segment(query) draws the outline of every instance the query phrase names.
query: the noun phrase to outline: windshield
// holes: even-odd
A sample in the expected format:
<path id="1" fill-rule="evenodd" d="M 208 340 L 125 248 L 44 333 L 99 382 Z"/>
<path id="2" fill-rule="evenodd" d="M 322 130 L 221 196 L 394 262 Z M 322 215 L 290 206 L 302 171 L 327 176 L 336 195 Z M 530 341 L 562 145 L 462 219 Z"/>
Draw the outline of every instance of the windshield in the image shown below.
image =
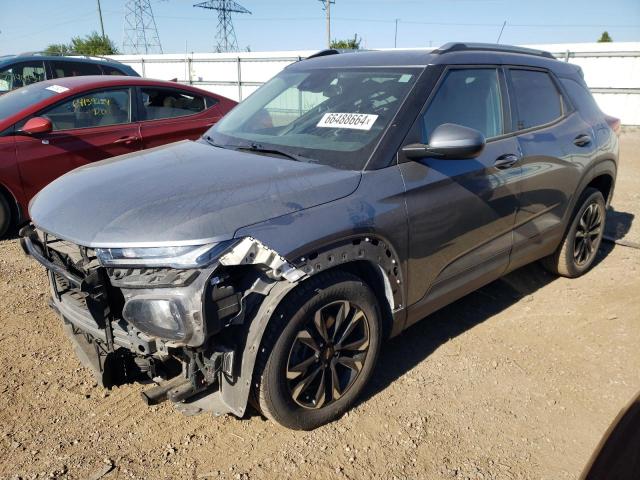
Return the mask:
<path id="1" fill-rule="evenodd" d="M 58 94 L 59 90 L 54 89 L 51 85 L 35 84 L 14 90 L 10 92 L 0 96 L 0 121 L 11 115 L 18 113 L 22 110 L 43 100 Z"/>
<path id="2" fill-rule="evenodd" d="M 249 148 L 276 151 L 303 161 L 315 162 L 340 168 L 358 170 L 364 167 L 380 137 L 394 116 L 417 78 L 418 70 L 410 68 L 330 69 L 299 71 L 284 71 L 268 82 L 235 108 L 205 135 L 215 145 L 227 148 Z"/>

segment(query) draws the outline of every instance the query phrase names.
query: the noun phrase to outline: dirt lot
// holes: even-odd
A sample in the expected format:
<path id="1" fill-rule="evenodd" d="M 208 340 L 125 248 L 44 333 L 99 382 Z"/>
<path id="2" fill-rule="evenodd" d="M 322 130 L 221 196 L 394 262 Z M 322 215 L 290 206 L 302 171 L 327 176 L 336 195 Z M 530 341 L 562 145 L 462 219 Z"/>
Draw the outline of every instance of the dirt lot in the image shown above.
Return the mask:
<path id="1" fill-rule="evenodd" d="M 139 397 L 142 386 L 127 386 L 108 391 L 98 388 L 89 373 L 80 366 L 63 334 L 61 323 L 47 306 L 48 291 L 43 270 L 22 255 L 14 238 L 0 243 L 0 478 L 210 478 L 338 478 L 553 479 L 577 478 L 610 421 L 640 388 L 640 250 L 608 243 L 603 246 L 598 266 L 579 280 L 556 279 L 534 264 L 486 287 L 421 322 L 385 347 L 374 383 L 359 406 L 340 420 L 313 432 L 291 432 L 253 415 L 241 421 L 233 417 L 183 417 L 166 404 L 148 409 Z M 640 238 L 640 178 L 640 129 L 622 134 L 622 163 L 608 233 L 640 243 Z"/>

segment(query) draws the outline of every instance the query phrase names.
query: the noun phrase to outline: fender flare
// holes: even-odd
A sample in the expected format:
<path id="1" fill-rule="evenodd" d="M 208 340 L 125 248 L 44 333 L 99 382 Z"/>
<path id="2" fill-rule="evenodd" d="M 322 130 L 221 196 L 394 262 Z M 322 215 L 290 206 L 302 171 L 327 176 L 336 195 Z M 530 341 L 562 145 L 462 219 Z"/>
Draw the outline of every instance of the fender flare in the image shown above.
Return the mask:
<path id="1" fill-rule="evenodd" d="M 241 418 L 246 412 L 256 360 L 262 341 L 263 335 L 278 305 L 301 281 L 332 268 L 363 260 L 378 266 L 385 285 L 385 292 L 392 314 L 404 309 L 404 292 L 401 269 L 397 256 L 392 246 L 385 241 L 371 235 L 365 236 L 360 235 L 323 248 L 320 248 L 291 262 L 297 270 L 306 273 L 293 281 L 283 278 L 273 284 L 250 321 L 246 333 L 246 340 L 236 353 L 240 355 L 240 370 L 232 383 L 223 375 L 220 387 L 221 399 L 230 412 Z"/>
<path id="2" fill-rule="evenodd" d="M 603 175 L 608 175 L 612 177 L 612 181 L 611 190 L 609 194 L 609 198 L 605 198 L 606 206 L 608 207 L 613 194 L 617 173 L 617 167 L 616 162 L 612 159 L 603 159 L 592 165 L 585 172 L 582 177 L 566 211 L 565 215 L 564 224 L 567 226 L 575 210 L 576 205 L 582 193 L 591 182 L 597 177 Z"/>

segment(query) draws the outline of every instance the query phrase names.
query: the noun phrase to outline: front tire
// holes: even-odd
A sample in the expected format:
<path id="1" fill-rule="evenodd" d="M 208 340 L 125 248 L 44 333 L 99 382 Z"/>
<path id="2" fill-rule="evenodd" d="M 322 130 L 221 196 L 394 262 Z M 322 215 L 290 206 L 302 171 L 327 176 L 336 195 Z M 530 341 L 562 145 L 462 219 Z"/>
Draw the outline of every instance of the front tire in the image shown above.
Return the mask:
<path id="1" fill-rule="evenodd" d="M 12 222 L 11 209 L 9 204 L 7 200 L 4 195 L 0 191 L 0 239 L 4 238 L 6 234 L 11 226 Z"/>
<path id="2" fill-rule="evenodd" d="M 254 378 L 254 394 L 261 412 L 273 421 L 291 429 L 311 430 L 340 417 L 352 406 L 371 376 L 379 352 L 382 332 L 380 309 L 374 293 L 359 277 L 343 272 L 327 272 L 304 282 L 287 296 L 276 310 L 265 332 L 257 362 Z"/>
<path id="3" fill-rule="evenodd" d="M 543 264 L 550 272 L 569 278 L 576 278 L 587 272 L 591 267 L 596 257 L 604 232 L 606 214 L 604 197 L 600 191 L 593 188 L 586 188 L 578 203 L 579 207 L 574 216 L 571 224 L 566 232 L 562 242 L 555 253 L 549 257 L 543 259 Z"/>

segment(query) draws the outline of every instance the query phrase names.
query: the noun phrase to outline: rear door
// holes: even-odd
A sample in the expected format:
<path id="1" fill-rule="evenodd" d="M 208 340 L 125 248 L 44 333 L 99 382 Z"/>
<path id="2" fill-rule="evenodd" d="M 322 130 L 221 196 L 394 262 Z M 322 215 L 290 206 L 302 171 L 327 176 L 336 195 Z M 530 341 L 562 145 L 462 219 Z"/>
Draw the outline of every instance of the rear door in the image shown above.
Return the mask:
<path id="1" fill-rule="evenodd" d="M 25 192 L 29 198 L 50 182 L 68 171 L 91 162 L 139 150 L 141 146 L 138 124 L 132 122 L 132 92 L 130 88 L 102 89 L 84 93 L 63 101 L 35 115 L 50 118 L 54 130 L 46 134 L 16 137 L 16 149 L 19 167 Z"/>
<path id="2" fill-rule="evenodd" d="M 581 171 L 593 152 L 595 145 L 593 130 L 572 108 L 569 102 L 563 97 L 555 76 L 542 69 L 513 67 L 508 69 L 509 83 L 513 109 L 514 127 L 522 154 L 522 178 L 520 184 L 519 209 L 516 216 L 516 227 L 514 231 L 514 251 L 512 262 L 514 267 L 529 262 L 549 250 L 553 250 L 564 230 L 564 219 L 570 204 L 572 194 L 577 189 Z"/>
<path id="3" fill-rule="evenodd" d="M 194 140 L 198 138 L 222 117 L 215 99 L 196 94 L 187 90 L 173 88 L 149 86 L 137 88 L 139 94 L 140 128 L 144 149 L 186 139 Z"/>
<path id="4" fill-rule="evenodd" d="M 517 205 L 517 190 L 520 173 L 518 144 L 516 138 L 508 135 L 510 121 L 502 69 L 495 67 L 474 67 L 450 68 L 444 75 L 431 101 L 419 122 L 419 139 L 412 132 L 406 140 L 407 144 L 417 142 L 428 143 L 429 136 L 437 126 L 446 123 L 453 123 L 473 128 L 484 134 L 488 142 L 480 155 L 472 159 L 446 159 L 426 158 L 419 161 L 404 161 L 400 166 L 406 185 L 406 198 L 409 221 L 409 243 L 410 255 L 408 291 L 409 306 L 413 303 L 414 314 L 410 318 L 418 319 L 454 299 L 501 275 L 506 269 L 512 244 L 512 233 Z"/>

